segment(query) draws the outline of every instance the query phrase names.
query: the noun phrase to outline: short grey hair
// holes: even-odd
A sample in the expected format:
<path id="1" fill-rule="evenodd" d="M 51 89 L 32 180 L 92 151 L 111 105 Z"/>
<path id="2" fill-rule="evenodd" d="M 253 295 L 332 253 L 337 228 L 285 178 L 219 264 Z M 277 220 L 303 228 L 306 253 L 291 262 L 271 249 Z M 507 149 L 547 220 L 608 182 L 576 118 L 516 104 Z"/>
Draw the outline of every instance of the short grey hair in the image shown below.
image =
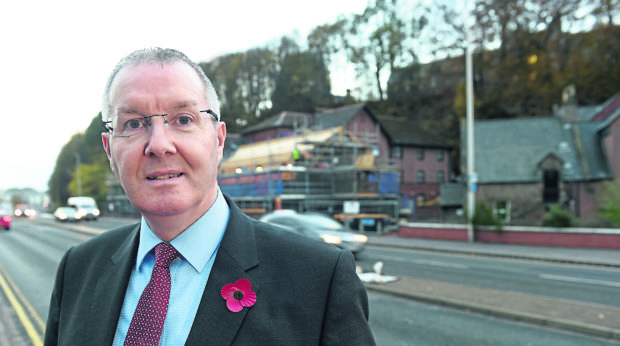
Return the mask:
<path id="1" fill-rule="evenodd" d="M 157 63 L 162 65 L 167 64 L 171 64 L 177 62 L 182 62 L 188 64 L 198 75 L 201 79 L 205 88 L 205 99 L 211 109 L 216 113 L 220 115 L 220 102 L 216 92 L 210 80 L 199 65 L 190 59 L 183 53 L 177 50 L 166 48 L 153 47 L 134 51 L 120 60 L 111 73 L 107 81 L 104 91 L 101 116 L 103 121 L 110 120 L 111 107 L 109 98 L 111 86 L 119 71 L 125 67 L 141 63 Z"/>

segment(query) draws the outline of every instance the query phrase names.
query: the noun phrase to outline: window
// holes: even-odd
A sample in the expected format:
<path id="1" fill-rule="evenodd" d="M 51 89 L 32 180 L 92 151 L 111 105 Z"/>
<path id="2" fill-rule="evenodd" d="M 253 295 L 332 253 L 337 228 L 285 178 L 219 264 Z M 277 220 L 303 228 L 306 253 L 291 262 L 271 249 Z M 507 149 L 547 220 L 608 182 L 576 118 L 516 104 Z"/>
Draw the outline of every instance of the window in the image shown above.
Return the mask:
<path id="1" fill-rule="evenodd" d="M 399 146 L 395 146 L 397 147 L 394 147 L 392 152 L 393 154 L 393 158 L 400 159 L 402 159 L 402 148 Z"/>
<path id="2" fill-rule="evenodd" d="M 440 149 L 438 149 L 437 152 L 437 160 L 439 161 L 443 161 L 444 159 L 444 150 Z"/>
<path id="3" fill-rule="evenodd" d="M 422 170 L 418 170 L 417 175 L 417 183 L 425 183 L 425 172 Z"/>
<path id="4" fill-rule="evenodd" d="M 510 202 L 508 201 L 502 200 L 500 201 L 496 201 L 494 204 L 493 212 L 499 220 L 506 222 L 510 222 Z"/>
<path id="5" fill-rule="evenodd" d="M 440 183 L 444 183 L 445 179 L 445 175 L 444 171 L 441 170 L 437 172 L 437 181 Z"/>
<path id="6" fill-rule="evenodd" d="M 424 158 L 425 153 L 424 152 L 424 148 L 418 148 L 417 155 L 418 160 L 423 160 Z"/>
<path id="7" fill-rule="evenodd" d="M 545 170 L 543 173 L 543 203 L 547 204 L 552 203 L 557 203 L 559 200 L 560 191 L 559 190 L 559 172 L 556 170 Z"/>

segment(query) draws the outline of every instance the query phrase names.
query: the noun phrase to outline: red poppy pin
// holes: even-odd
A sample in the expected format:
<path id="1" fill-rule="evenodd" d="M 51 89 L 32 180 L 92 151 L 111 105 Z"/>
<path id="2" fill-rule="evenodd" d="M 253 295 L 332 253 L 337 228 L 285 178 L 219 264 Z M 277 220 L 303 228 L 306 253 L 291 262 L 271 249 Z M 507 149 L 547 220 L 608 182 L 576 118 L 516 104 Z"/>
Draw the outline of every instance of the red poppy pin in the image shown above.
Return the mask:
<path id="1" fill-rule="evenodd" d="M 223 287 L 221 292 L 222 298 L 226 300 L 226 304 L 229 310 L 233 312 L 237 312 L 241 311 L 245 307 L 249 307 L 253 306 L 256 301 L 256 293 L 251 290 L 251 284 L 249 280 L 243 278 L 238 280 L 233 284 L 227 284 Z"/>

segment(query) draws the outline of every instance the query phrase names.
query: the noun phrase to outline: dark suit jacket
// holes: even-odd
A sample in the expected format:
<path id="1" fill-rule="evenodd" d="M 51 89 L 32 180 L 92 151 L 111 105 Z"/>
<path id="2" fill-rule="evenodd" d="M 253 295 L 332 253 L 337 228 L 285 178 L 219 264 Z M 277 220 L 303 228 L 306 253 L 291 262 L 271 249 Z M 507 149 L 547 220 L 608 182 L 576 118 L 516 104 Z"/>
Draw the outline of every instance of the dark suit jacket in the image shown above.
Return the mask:
<path id="1" fill-rule="evenodd" d="M 352 253 L 287 232 L 280 231 L 269 225 L 249 218 L 228 198 L 231 211 L 230 218 L 197 312 L 186 345 L 374 345 L 373 337 L 368 325 L 368 303 L 365 288 L 356 275 Z M 60 263 L 51 300 L 44 345 L 111 345 L 131 272 L 135 262 L 139 239 L 139 225 L 131 225 L 104 233 L 67 251 Z M 226 284 L 234 282 L 241 278 L 248 278 L 257 296 L 255 305 L 236 313 L 228 310 L 225 301 L 221 296 L 221 290 Z"/>

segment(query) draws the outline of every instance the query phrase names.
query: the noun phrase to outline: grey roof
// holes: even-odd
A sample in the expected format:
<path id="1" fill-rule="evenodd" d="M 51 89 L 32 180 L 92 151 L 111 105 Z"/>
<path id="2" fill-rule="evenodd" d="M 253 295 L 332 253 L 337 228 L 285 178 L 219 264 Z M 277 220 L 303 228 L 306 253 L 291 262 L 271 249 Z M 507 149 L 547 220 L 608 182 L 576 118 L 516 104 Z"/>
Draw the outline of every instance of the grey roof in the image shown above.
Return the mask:
<path id="1" fill-rule="evenodd" d="M 591 121 L 597 121 L 601 122 L 606 126 L 615 120 L 620 114 L 620 92 L 613 96 L 600 106 L 600 110 L 592 117 Z"/>
<path id="2" fill-rule="evenodd" d="M 305 113 L 285 111 L 269 117 L 260 122 L 246 128 L 242 132 L 243 134 L 247 134 L 273 128 L 295 128 L 308 127 L 312 126 L 313 118 L 313 114 Z"/>
<path id="3" fill-rule="evenodd" d="M 364 103 L 360 103 L 352 105 L 346 106 L 333 109 L 327 109 L 316 113 L 316 119 L 315 117 L 317 129 L 326 129 L 335 127 L 340 126 L 345 126 L 361 111 L 365 109 L 370 116 L 374 118 L 374 115 L 369 111 Z"/>
<path id="4" fill-rule="evenodd" d="M 593 105 L 589 106 L 584 106 L 578 107 L 578 118 L 580 121 L 584 121 L 591 120 L 596 114 L 602 110 L 602 105 Z"/>
<path id="5" fill-rule="evenodd" d="M 575 139 L 578 149 L 582 148 L 579 158 L 582 163 L 582 179 L 588 180 L 605 179 L 609 179 L 613 178 L 610 168 L 608 164 L 609 161 L 603 147 L 598 124 L 594 122 L 580 122 L 575 125 Z"/>
<path id="6" fill-rule="evenodd" d="M 556 117 L 538 118 L 501 119 L 476 122 L 474 127 L 475 149 L 475 169 L 480 183 L 535 182 L 541 181 L 541 173 L 538 166 L 544 158 L 553 155 L 562 161 L 563 165 L 562 175 L 564 180 L 588 180 L 605 178 L 609 177 L 606 160 L 598 138 L 595 124 L 585 122 L 574 125 L 564 124 Z M 463 149 L 465 154 L 466 142 L 463 135 Z M 467 159 L 463 154 L 463 163 Z"/>
<path id="7" fill-rule="evenodd" d="M 409 146 L 439 147 L 444 148 L 450 148 L 443 137 L 435 135 L 421 128 L 419 124 L 405 117 L 383 116 L 378 117 L 379 122 L 389 137 L 392 145 Z"/>

